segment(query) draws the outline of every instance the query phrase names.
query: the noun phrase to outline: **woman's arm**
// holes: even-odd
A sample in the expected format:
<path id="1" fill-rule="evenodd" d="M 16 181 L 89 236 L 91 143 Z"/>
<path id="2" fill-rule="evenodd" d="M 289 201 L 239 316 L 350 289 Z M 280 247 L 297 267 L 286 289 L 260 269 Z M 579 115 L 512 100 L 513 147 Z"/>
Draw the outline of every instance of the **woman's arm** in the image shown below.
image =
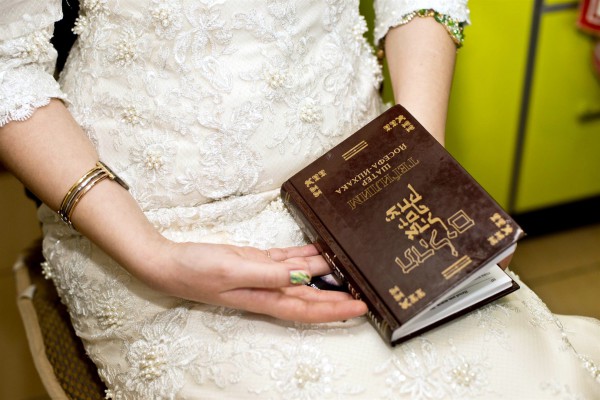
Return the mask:
<path id="1" fill-rule="evenodd" d="M 271 259 L 263 251 L 255 248 L 193 243 L 174 243 L 163 237 L 147 219 L 130 193 L 113 181 L 104 180 L 87 193 L 77 206 L 72 216 L 72 221 L 79 231 L 95 243 L 136 277 L 150 286 L 171 295 L 197 301 L 234 307 L 290 320 L 317 322 L 347 319 L 367 312 L 365 304 L 341 293 L 315 290 L 305 286 L 293 286 L 290 282 L 290 271 L 302 270 L 314 275 L 329 273 L 328 266 L 313 246 L 271 249 Z M 0 161 L 10 170 L 37 196 L 52 209 L 57 210 L 64 196 L 75 181 L 96 164 L 97 153 L 83 132 L 60 101 L 54 99 L 49 105 L 38 109 L 31 118 L 21 122 L 13 121 L 0 128 Z"/>
<path id="2" fill-rule="evenodd" d="M 396 103 L 402 104 L 433 134 L 440 143 L 444 144 L 447 111 L 456 55 L 456 46 L 445 28 L 431 17 L 425 18 L 415 18 L 407 24 L 391 29 L 386 36 L 385 51 L 393 87 Z M 509 265 L 512 255 L 499 263 L 504 270 Z"/>
<path id="3" fill-rule="evenodd" d="M 421 18 L 417 17 L 406 24 L 391 29 L 387 34 L 385 41 L 385 53 L 389 68 L 396 103 L 402 104 L 435 136 L 438 141 L 444 144 L 445 127 L 448 103 L 456 55 L 456 46 L 443 26 L 431 17 Z"/>
<path id="4" fill-rule="evenodd" d="M 270 259 L 265 252 L 256 248 L 194 243 L 174 243 L 163 237 L 147 219 L 132 196 L 117 183 L 105 179 L 91 189 L 77 205 L 71 218 L 77 229 L 135 276 L 149 286 L 168 294 L 192 300 L 244 309 L 285 319 L 311 322 L 347 319 L 366 312 L 365 304 L 342 294 L 316 290 L 302 285 L 294 285 L 291 278 L 328 273 L 330 269 L 313 246 L 272 249 Z M 59 209 L 62 200 L 73 184 L 97 163 L 98 155 L 87 137 L 58 98 L 67 99 L 52 75 L 57 53 L 49 42 L 55 21 L 61 19 L 61 0 L 2 0 L 0 4 L 0 161 L 10 170 L 39 198 L 54 210 Z"/>

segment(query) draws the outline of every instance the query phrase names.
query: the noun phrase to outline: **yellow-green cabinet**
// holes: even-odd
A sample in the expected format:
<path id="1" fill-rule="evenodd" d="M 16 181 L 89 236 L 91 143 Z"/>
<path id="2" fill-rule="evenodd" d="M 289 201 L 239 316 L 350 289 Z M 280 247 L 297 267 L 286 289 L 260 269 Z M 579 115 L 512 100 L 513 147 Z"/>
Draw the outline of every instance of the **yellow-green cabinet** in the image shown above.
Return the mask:
<path id="1" fill-rule="evenodd" d="M 519 214 L 592 197 L 600 197 L 600 79 L 594 75 L 591 59 L 593 40 L 576 28 L 577 1 L 568 0 L 470 0 L 471 25 L 466 28 L 466 45 L 459 50 L 449 108 L 446 139 L 447 148 L 499 203 L 512 213 Z M 362 1 L 361 6 L 372 28 L 372 2 Z M 391 99 L 390 92 L 386 91 L 387 100 Z"/>
<path id="2" fill-rule="evenodd" d="M 579 32 L 575 25 L 578 10 L 574 8 L 550 8 L 541 15 L 533 74 L 531 95 L 523 144 L 522 160 L 519 166 L 515 197 L 514 211 L 520 213 L 592 197 L 600 195 L 600 81 L 594 73 L 591 61 L 593 42 L 590 37 Z"/>
<path id="3" fill-rule="evenodd" d="M 524 83 L 534 0 L 476 0 L 469 2 L 471 13 L 471 25 L 466 28 L 465 46 L 458 51 L 455 74 L 449 108 L 446 139 L 448 149 L 502 206 L 508 207 L 512 185 L 512 173 L 515 156 L 523 87 Z"/>

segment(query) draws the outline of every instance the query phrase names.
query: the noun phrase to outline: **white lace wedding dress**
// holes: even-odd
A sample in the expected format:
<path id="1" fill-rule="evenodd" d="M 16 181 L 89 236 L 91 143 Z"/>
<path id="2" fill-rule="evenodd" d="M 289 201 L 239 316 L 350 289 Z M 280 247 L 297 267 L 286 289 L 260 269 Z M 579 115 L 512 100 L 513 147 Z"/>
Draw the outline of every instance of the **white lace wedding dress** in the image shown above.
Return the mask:
<path id="1" fill-rule="evenodd" d="M 162 233 L 173 240 L 222 242 L 266 248 L 301 244 L 305 240 L 277 197 L 280 183 L 300 168 L 380 112 L 378 89 L 381 79 L 379 67 L 363 37 L 367 25 L 358 12 L 358 0 L 244 1 L 210 0 L 84 0 L 75 29 L 79 36 L 58 84 L 51 76 L 55 54 L 48 43 L 54 21 L 61 18 L 60 0 L 3 0 L 0 7 L 0 125 L 27 118 L 52 97 L 62 98 L 97 148 L 102 160 L 127 181 L 145 213 Z M 168 297 L 144 287 L 87 240 L 61 223 L 52 211 L 43 205 L 38 212 L 44 225 L 45 274 L 53 279 L 91 358 L 96 362 L 111 399 L 352 399 L 499 399 L 600 399 L 600 374 L 593 360 L 600 361 L 600 323 L 591 319 L 554 316 L 524 284 L 518 292 L 393 349 L 387 346 L 364 318 L 331 324 L 303 325 Z M 418 8 L 432 8 L 463 21 L 469 19 L 465 0 L 376 0 L 376 35 L 379 39 L 406 14 Z"/>

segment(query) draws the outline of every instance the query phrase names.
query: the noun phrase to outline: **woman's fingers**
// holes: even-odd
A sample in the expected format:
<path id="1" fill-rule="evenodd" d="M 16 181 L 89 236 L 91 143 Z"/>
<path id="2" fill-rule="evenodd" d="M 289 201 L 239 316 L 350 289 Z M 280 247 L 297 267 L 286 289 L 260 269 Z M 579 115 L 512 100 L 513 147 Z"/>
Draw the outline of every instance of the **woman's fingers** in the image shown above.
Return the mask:
<path id="1" fill-rule="evenodd" d="M 169 279 L 161 279 L 160 282 L 168 281 L 178 283 L 172 287 L 160 286 L 161 290 L 192 300 L 246 310 L 288 320 L 307 322 L 326 322 L 348 319 L 364 314 L 367 306 L 362 302 L 354 300 L 347 294 L 330 291 L 322 291 L 306 286 L 312 275 L 330 272 L 327 265 L 314 246 L 302 246 L 294 248 L 272 248 L 268 252 L 255 248 L 213 244 L 179 243 L 169 248 L 169 258 L 177 261 L 168 268 L 161 269 L 165 275 L 170 274 Z"/>
<path id="2" fill-rule="evenodd" d="M 269 315 L 280 319 L 310 323 L 328 322 L 344 320 L 360 316 L 366 313 L 367 308 L 364 302 L 352 299 L 349 295 L 340 292 L 322 291 L 308 287 L 296 287 L 283 289 L 240 289 L 221 294 L 223 300 L 231 306 L 245 309 L 252 312 Z M 238 305 L 244 303 L 244 308 Z"/>
<path id="3" fill-rule="evenodd" d="M 314 245 L 305 246 L 260 250 L 250 247 L 240 248 L 241 268 L 237 268 L 233 277 L 240 279 L 239 283 L 229 291 L 222 292 L 221 295 L 231 306 L 245 309 L 253 312 L 270 315 L 281 319 L 305 322 L 324 322 L 337 321 L 363 315 L 366 311 L 366 306 L 363 302 L 355 300 L 347 293 L 332 291 L 324 291 L 305 286 L 313 275 L 321 275 L 331 272 L 326 262 L 320 255 Z"/>
<path id="4" fill-rule="evenodd" d="M 353 297 L 349 293 L 340 291 L 327 290 L 323 290 L 317 289 L 313 287 L 307 286 L 299 286 L 297 287 L 293 287 L 283 288 L 282 290 L 285 294 L 303 299 L 307 301 L 330 301 L 353 300 Z"/>
<path id="5" fill-rule="evenodd" d="M 269 254 L 271 259 L 275 261 L 282 261 L 293 258 L 300 257 L 305 257 L 316 256 L 320 253 L 315 246 L 311 244 L 306 245 L 283 248 L 274 248 L 268 249 Z"/>
<path id="6" fill-rule="evenodd" d="M 305 270 L 310 271 L 312 276 L 317 276 L 327 274 L 331 272 L 331 269 L 325 260 L 314 245 L 310 244 L 308 245 L 295 247 L 281 248 L 273 248 L 265 250 L 265 254 L 267 258 L 273 261 L 293 263 Z"/>
<path id="7" fill-rule="evenodd" d="M 318 276 L 328 274 L 332 272 L 329 265 L 321 255 L 314 255 L 316 256 L 303 257 L 299 257 L 291 258 L 284 261 L 287 263 L 291 263 L 297 265 L 303 269 L 310 271 L 313 276 Z"/>
<path id="8" fill-rule="evenodd" d="M 313 273 L 309 269 L 308 265 L 299 265 L 298 263 L 266 261 L 242 260 L 238 263 L 238 267 L 229 276 L 229 286 L 232 288 L 262 288 L 269 289 L 280 288 L 297 285 L 304 285 L 310 282 Z"/>
<path id="9" fill-rule="evenodd" d="M 303 285 L 309 282 L 312 276 L 317 276 L 327 274 L 331 271 L 326 261 L 319 255 L 315 247 L 311 245 L 286 248 L 274 248 L 266 250 L 261 250 L 250 247 L 234 248 L 233 252 L 221 256 L 222 266 L 236 266 L 228 272 L 228 288 L 279 288 L 297 285 Z"/>

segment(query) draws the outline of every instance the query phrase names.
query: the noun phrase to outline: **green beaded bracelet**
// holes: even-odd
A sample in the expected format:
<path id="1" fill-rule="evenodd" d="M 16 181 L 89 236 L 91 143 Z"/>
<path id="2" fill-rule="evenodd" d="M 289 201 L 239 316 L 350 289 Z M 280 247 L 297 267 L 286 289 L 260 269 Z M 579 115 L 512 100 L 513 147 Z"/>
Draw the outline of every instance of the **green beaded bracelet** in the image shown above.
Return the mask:
<path id="1" fill-rule="evenodd" d="M 411 20 L 414 16 L 423 17 L 433 17 L 436 21 L 444 26 L 448 32 L 451 38 L 459 49 L 462 46 L 464 41 L 464 23 L 461 22 L 445 14 L 438 13 L 437 11 L 430 9 L 423 9 L 415 12 L 414 11 L 415 15 L 411 15 L 407 21 L 407 22 Z"/>
<path id="2" fill-rule="evenodd" d="M 404 25 L 411 21 L 415 17 L 432 17 L 436 21 L 444 26 L 457 48 L 462 47 L 464 40 L 464 30 L 465 24 L 445 14 L 440 13 L 432 9 L 420 9 L 404 15 L 396 26 Z M 379 46 L 377 53 L 378 58 L 381 59 L 384 57 L 383 45 L 384 47 L 384 40 L 382 40 Z"/>

